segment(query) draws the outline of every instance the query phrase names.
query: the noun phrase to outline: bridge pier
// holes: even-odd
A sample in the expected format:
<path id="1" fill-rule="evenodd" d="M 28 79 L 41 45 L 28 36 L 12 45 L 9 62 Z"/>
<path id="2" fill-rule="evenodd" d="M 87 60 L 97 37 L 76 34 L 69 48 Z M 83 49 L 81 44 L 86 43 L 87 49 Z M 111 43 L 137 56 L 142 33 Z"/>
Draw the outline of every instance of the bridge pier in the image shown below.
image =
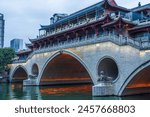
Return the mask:
<path id="1" fill-rule="evenodd" d="M 92 95 L 95 96 L 110 96 L 114 94 L 113 87 L 111 83 L 101 83 L 92 87 Z"/>
<path id="2" fill-rule="evenodd" d="M 28 80 L 24 80 L 23 83 L 24 86 L 36 86 L 37 84 L 37 80 L 35 79 L 26 79 Z"/>

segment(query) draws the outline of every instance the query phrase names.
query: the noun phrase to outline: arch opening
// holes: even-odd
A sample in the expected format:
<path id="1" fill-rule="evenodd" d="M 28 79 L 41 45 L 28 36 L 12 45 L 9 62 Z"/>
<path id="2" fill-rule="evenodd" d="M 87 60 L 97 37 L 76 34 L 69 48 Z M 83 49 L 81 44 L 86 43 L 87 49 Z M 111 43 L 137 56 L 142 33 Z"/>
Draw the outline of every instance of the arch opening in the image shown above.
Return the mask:
<path id="1" fill-rule="evenodd" d="M 12 77 L 12 82 L 16 82 L 14 83 L 19 82 L 23 82 L 24 79 L 25 81 L 28 77 L 28 75 L 25 69 L 21 67 L 18 67 L 14 73 Z"/>
<path id="2" fill-rule="evenodd" d="M 123 96 L 128 95 L 133 95 L 137 94 L 150 93 L 150 66 L 149 66 L 145 68 L 136 74 L 127 85 L 123 91 L 121 95 Z"/>
<path id="3" fill-rule="evenodd" d="M 39 69 L 37 64 L 34 64 L 32 67 L 32 74 L 37 77 L 39 74 Z"/>
<path id="4" fill-rule="evenodd" d="M 61 53 L 53 58 L 53 59 L 49 61 L 44 70 L 40 81 L 40 85 L 48 85 L 65 84 L 73 84 L 92 83 L 92 81 L 89 74 L 85 68 L 81 63 L 81 62 L 74 57 L 69 54 L 63 53 Z"/>
<path id="5" fill-rule="evenodd" d="M 119 73 L 118 68 L 116 63 L 113 59 L 109 58 L 103 58 L 105 59 L 101 60 L 98 66 L 98 76 L 103 78 L 99 79 L 102 81 L 110 81 L 111 82 L 117 79 Z"/>

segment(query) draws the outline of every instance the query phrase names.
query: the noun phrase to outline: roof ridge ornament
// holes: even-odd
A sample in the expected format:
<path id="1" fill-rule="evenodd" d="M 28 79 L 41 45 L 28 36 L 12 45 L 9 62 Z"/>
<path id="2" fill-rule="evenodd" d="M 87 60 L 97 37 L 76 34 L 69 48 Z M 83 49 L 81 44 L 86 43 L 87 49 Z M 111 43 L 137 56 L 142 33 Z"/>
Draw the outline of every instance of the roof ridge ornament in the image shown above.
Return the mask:
<path id="1" fill-rule="evenodd" d="M 104 0 L 102 6 L 106 9 L 115 8 L 117 10 L 125 11 L 126 12 L 130 12 L 130 9 L 128 9 L 124 7 L 117 5 L 118 4 L 114 1 L 116 0 Z"/>
<path id="2" fill-rule="evenodd" d="M 139 2 L 138 5 L 138 7 L 141 7 L 141 2 Z"/>
<path id="3" fill-rule="evenodd" d="M 114 6 L 118 6 L 116 2 L 114 1 L 116 0 L 107 0 L 110 4 Z"/>

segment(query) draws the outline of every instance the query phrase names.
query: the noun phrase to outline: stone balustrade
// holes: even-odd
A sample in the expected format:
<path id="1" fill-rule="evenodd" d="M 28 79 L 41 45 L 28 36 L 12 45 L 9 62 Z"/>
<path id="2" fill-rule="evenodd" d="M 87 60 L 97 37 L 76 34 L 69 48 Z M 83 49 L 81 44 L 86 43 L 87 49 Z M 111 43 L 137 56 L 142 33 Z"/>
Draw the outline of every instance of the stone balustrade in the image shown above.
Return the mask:
<path id="1" fill-rule="evenodd" d="M 108 41 L 116 44 L 121 46 L 126 45 L 127 45 L 131 46 L 140 50 L 146 50 L 150 49 L 150 41 L 149 37 L 148 40 L 142 41 L 140 41 L 139 37 L 138 39 L 126 37 L 120 36 L 122 35 L 118 36 L 114 34 L 109 33 L 107 34 L 103 34 L 98 36 L 94 35 L 90 36 L 91 37 L 86 36 L 81 38 L 74 38 L 74 39 L 61 42 L 61 41 L 54 44 L 52 44 L 48 46 L 42 47 L 44 48 L 39 48 L 35 50 L 29 55 L 27 59 L 29 59 L 35 54 L 48 52 L 64 49 L 76 47 L 87 45 L 94 44 L 96 44 L 105 42 L 109 42 Z M 27 61 L 25 60 L 20 60 L 18 61 L 14 61 L 17 62 L 22 62 L 20 63 Z"/>

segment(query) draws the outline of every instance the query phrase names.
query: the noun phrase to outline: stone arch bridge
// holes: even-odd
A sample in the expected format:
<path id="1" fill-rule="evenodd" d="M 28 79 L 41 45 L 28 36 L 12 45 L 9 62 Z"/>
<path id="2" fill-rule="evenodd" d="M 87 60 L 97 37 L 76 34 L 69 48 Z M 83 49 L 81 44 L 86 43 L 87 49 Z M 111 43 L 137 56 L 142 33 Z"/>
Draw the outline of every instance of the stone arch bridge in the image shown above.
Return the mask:
<path id="1" fill-rule="evenodd" d="M 14 82 L 18 80 L 22 80 L 24 85 L 51 85 L 60 84 L 77 83 L 82 83 L 93 82 L 93 88 L 92 92 L 93 96 L 115 95 L 119 96 L 135 94 L 144 93 L 150 93 L 150 58 L 149 43 L 143 44 L 135 42 L 129 39 L 119 39 L 123 37 L 116 38 L 111 36 L 107 37 L 100 37 L 96 38 L 94 37 L 90 39 L 79 42 L 71 42 L 67 44 L 62 45 L 62 44 L 55 46 L 51 48 L 47 48 L 33 52 L 25 61 L 21 61 L 15 62 L 11 65 L 10 76 L 10 82 Z"/>

